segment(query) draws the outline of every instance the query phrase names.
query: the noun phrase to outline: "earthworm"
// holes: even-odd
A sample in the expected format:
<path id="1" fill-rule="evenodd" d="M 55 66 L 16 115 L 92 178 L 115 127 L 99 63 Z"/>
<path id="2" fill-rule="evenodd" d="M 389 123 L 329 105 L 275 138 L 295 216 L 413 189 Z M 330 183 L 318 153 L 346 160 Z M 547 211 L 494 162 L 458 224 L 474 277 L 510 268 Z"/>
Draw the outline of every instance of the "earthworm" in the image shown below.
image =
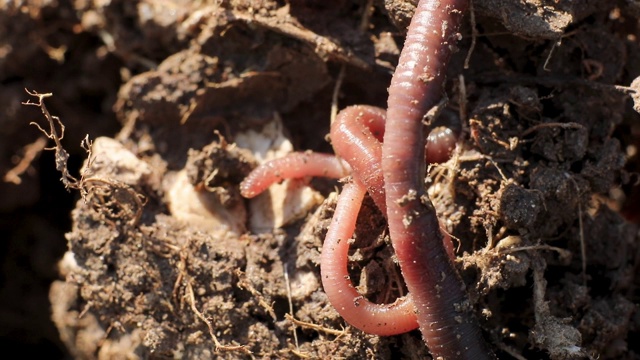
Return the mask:
<path id="1" fill-rule="evenodd" d="M 338 200 L 332 221 L 325 239 L 321 255 L 321 272 L 323 287 L 331 304 L 349 324 L 367 333 L 385 336 L 404 333 L 417 328 L 418 324 L 414 310 L 413 302 L 407 297 L 402 297 L 394 303 L 385 305 L 372 303 L 358 293 L 351 283 L 347 270 L 348 258 L 349 240 L 353 235 L 359 211 L 366 189 L 361 182 L 355 179 L 352 182 L 345 184 Z"/>
<path id="2" fill-rule="evenodd" d="M 241 195 L 247 198 L 255 197 L 273 184 L 289 178 L 300 178 L 310 176 L 319 176 L 333 178 L 340 178 L 348 175 L 352 172 L 350 166 L 355 168 L 354 175 L 366 185 L 374 201 L 383 213 L 386 213 L 385 197 L 383 187 L 382 169 L 380 164 L 381 154 L 381 143 L 384 132 L 385 110 L 377 107 L 361 105 L 355 105 L 344 109 L 339 112 L 334 123 L 331 128 L 331 135 L 334 148 L 337 154 L 344 154 L 347 158 L 346 163 L 334 155 L 310 152 L 293 152 L 283 157 L 266 162 L 255 168 L 240 184 Z"/>
<path id="3" fill-rule="evenodd" d="M 443 126 L 438 126 L 431 130 L 427 138 L 425 148 L 425 159 L 427 164 L 434 163 L 440 163 L 445 162 L 450 158 L 457 141 L 457 136 L 451 128 Z"/>
<path id="4" fill-rule="evenodd" d="M 367 190 L 384 215 L 386 212 L 384 184 L 380 165 L 381 159 L 381 139 L 384 134 L 385 110 L 370 106 L 350 106 L 340 112 L 331 128 L 331 138 L 336 154 L 346 160 L 353 170 L 354 180 L 344 186 L 337 203 L 334 215 L 326 236 L 321 255 L 321 270 L 323 287 L 331 303 L 341 316 L 351 325 L 365 332 L 380 335 L 395 335 L 415 329 L 418 325 L 411 296 L 402 297 L 392 304 L 375 304 L 362 297 L 352 285 L 347 269 L 349 244 L 348 239 L 352 238 L 363 197 Z M 450 137 L 434 137 L 432 147 L 439 153 L 443 153 L 445 148 L 449 146 Z M 449 237 L 443 240 L 450 258 L 454 257 L 453 247 Z M 448 140 L 443 144 L 442 139 Z"/>
<path id="5" fill-rule="evenodd" d="M 344 109 L 339 112 L 331 128 L 331 139 L 336 153 L 346 156 L 345 161 L 354 168 L 354 175 L 367 186 L 372 197 L 382 213 L 386 213 L 386 208 L 381 165 L 381 143 L 384 132 L 385 110 L 374 106 L 356 105 Z M 320 176 L 334 178 L 346 177 L 350 172 L 349 166 L 336 157 L 331 155 L 311 152 L 294 152 L 283 157 L 261 164 L 244 179 L 240 185 L 241 194 L 247 198 L 253 197 L 265 190 L 272 184 L 288 178 L 299 178 L 309 176 Z"/>
<path id="6" fill-rule="evenodd" d="M 384 133 L 385 111 L 377 107 L 358 105 L 345 108 L 337 116 L 331 128 L 331 139 L 336 153 L 347 161 L 353 170 L 353 182 L 346 184 L 338 199 L 334 215 L 324 242 L 321 258 L 322 283 L 330 302 L 342 317 L 351 325 L 368 333 L 386 336 L 407 332 L 418 327 L 413 303 L 410 297 L 402 297 L 392 304 L 375 304 L 362 297 L 352 285 L 347 269 L 349 245 L 348 241 L 353 235 L 362 200 L 366 191 L 384 201 L 384 186 L 380 164 L 381 158 L 381 140 Z M 269 184 L 263 180 L 258 187 L 255 177 L 278 172 L 279 176 L 266 176 L 269 181 L 295 176 L 305 176 L 322 173 L 326 175 L 321 169 L 325 168 L 326 156 L 309 156 L 301 163 L 297 161 L 303 153 L 293 153 L 283 158 L 274 160 L 261 165 L 250 174 L 241 186 L 245 194 L 256 194 Z M 442 137 L 435 137 L 433 145 L 441 154 L 450 142 L 438 143 Z M 450 258 L 455 257 L 451 239 L 447 237 L 443 240 Z M 296 164 L 303 165 L 303 168 L 292 170 L 287 165 Z M 381 207 L 383 215 L 386 207 Z M 366 182 L 368 188 L 361 182 Z"/>
<path id="7" fill-rule="evenodd" d="M 366 186 L 370 195 L 382 213 L 386 215 L 386 207 L 381 162 L 381 142 L 384 134 L 385 118 L 385 110 L 377 107 L 361 105 L 347 107 L 340 111 L 331 127 L 330 136 L 334 150 L 338 156 L 344 159 L 353 168 L 353 176 Z"/>
<path id="8" fill-rule="evenodd" d="M 490 359 L 492 355 L 483 339 L 466 293 L 464 284 L 448 256 L 442 242 L 435 210 L 424 188 L 425 163 L 421 121 L 424 113 L 435 105 L 441 94 L 447 63 L 459 35 L 457 32 L 467 0 L 420 0 L 412 19 L 401 55 L 389 89 L 386 129 L 382 146 L 382 166 L 386 193 L 387 217 L 391 240 L 406 284 L 413 300 L 421 333 L 433 357 L 444 359 Z"/>
<path id="9" fill-rule="evenodd" d="M 319 176 L 339 179 L 350 174 L 349 164 L 354 170 L 353 175 L 364 183 L 374 201 L 383 214 L 387 214 L 381 163 L 381 142 L 384 134 L 385 118 L 385 110 L 378 107 L 363 105 L 354 105 L 341 110 L 331 128 L 331 136 L 335 151 L 346 160 L 347 164 L 334 156 L 328 154 L 309 152 L 293 152 L 283 157 L 266 162 L 254 169 L 242 182 L 240 186 L 241 195 L 247 198 L 255 197 L 273 184 L 286 179 Z M 432 130 L 427 138 L 425 158 L 428 163 L 440 163 L 447 160 L 457 139 L 452 130 L 447 127 L 441 126 Z"/>
<path id="10" fill-rule="evenodd" d="M 384 182 L 381 165 L 381 157 L 382 139 L 384 135 L 386 118 L 386 111 L 378 107 L 363 105 L 354 105 L 340 111 L 331 127 L 330 135 L 334 149 L 337 155 L 348 163 L 353 170 L 352 175 L 355 179 L 361 181 L 366 187 L 368 192 L 382 213 L 386 216 L 386 203 Z M 426 141 L 425 154 L 425 162 L 430 163 L 440 163 L 448 160 L 458 138 L 451 129 L 442 125 L 431 131 Z M 451 239 L 446 235 L 443 241 L 449 256 L 454 260 L 455 256 Z"/>
<path id="11" fill-rule="evenodd" d="M 255 169 L 244 179 L 240 185 L 240 189 L 241 195 L 247 198 L 253 198 L 273 184 L 289 178 L 300 178 L 308 176 L 320 176 L 334 178 L 340 178 L 348 175 L 350 171 L 348 165 L 334 156 L 327 154 L 308 152 L 294 152 L 284 157 L 272 160 L 265 163 Z"/>
<path id="12" fill-rule="evenodd" d="M 461 358 L 488 359 L 493 357 L 482 337 L 479 327 L 473 315 L 471 306 L 464 289 L 464 285 L 443 245 L 435 211 L 423 185 L 425 169 L 425 149 L 422 134 L 422 118 L 424 113 L 435 104 L 440 95 L 445 69 L 458 35 L 457 31 L 464 10 L 467 4 L 466 0 L 422 0 L 418 5 L 410 26 L 403 50 L 389 90 L 389 94 L 386 129 L 382 146 L 382 167 L 388 220 L 391 238 L 405 281 L 411 295 L 419 326 L 426 344 L 434 357 L 441 359 L 457 359 Z M 338 231 L 337 240 L 346 241 L 356 209 L 348 204 L 337 213 L 349 216 L 349 227 L 343 226 L 338 218 L 331 222 Z M 353 188 L 347 187 L 348 195 L 357 201 L 364 193 L 364 186 L 354 184 Z M 349 287 L 351 282 L 340 282 L 339 287 Z M 352 302 L 358 297 L 357 292 L 349 294 Z M 356 155 L 356 161 L 365 161 Z"/>
<path id="13" fill-rule="evenodd" d="M 331 138 L 336 153 L 347 158 L 347 162 L 353 169 L 354 181 L 345 185 L 339 197 L 334 214 L 325 239 L 321 255 L 321 271 L 324 290 L 331 304 L 348 323 L 357 328 L 368 333 L 385 336 L 405 333 L 418 327 L 412 301 L 407 297 L 403 297 L 391 304 L 376 304 L 369 301 L 358 293 L 351 283 L 347 270 L 349 245 L 348 241 L 353 235 L 362 201 L 367 189 L 362 182 L 366 183 L 370 194 L 384 215 L 386 209 L 381 166 L 381 141 L 384 131 L 384 110 L 373 106 L 351 106 L 340 112 L 331 128 Z M 287 178 L 314 176 L 321 176 L 337 178 L 348 175 L 343 170 L 349 166 L 344 166 L 337 156 L 308 152 L 296 152 L 260 165 L 249 174 L 240 185 L 241 194 L 246 197 L 254 197 L 272 184 Z"/>

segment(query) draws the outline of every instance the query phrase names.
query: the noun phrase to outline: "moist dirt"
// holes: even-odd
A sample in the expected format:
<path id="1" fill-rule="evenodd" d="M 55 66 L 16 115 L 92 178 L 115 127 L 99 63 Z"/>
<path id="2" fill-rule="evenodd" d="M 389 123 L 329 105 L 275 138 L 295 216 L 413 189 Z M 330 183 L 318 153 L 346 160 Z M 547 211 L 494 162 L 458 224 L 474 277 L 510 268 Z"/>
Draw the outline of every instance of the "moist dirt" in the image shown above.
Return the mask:
<path id="1" fill-rule="evenodd" d="M 0 217 L 2 275 L 0 279 L 0 344 L 25 355 L 48 354 L 49 358 L 103 359 L 225 358 L 412 359 L 429 357 L 418 331 L 391 337 L 371 336 L 348 326 L 330 305 L 322 289 L 318 261 L 341 181 L 322 179 L 287 181 L 254 200 L 242 199 L 237 185 L 259 163 L 293 150 L 332 152 L 328 132 L 333 109 L 361 103 L 385 108 L 388 87 L 416 1 L 403 0 L 173 1 L 146 0 L 0 1 Z M 451 61 L 439 115 L 425 118 L 426 127 L 449 126 L 460 136 L 451 160 L 430 166 L 424 183 L 456 250 L 456 266 L 464 278 L 485 338 L 500 359 L 640 359 L 639 188 L 640 105 L 634 104 L 640 71 L 640 7 L 636 1 L 475 0 L 463 23 L 458 49 Z M 406 293 L 382 214 L 367 197 L 351 247 L 349 270 L 359 292 L 376 303 L 390 302 Z M 20 104 L 39 101 L 24 90 L 54 94 L 44 99 L 51 116 L 58 116 L 65 129 L 52 119 L 62 147 L 71 154 L 66 166 L 77 181 L 66 191 L 57 171 L 48 121 L 37 107 Z M 90 152 L 79 145 L 86 134 L 91 140 Z M 45 132 L 28 123 L 37 122 Z"/>

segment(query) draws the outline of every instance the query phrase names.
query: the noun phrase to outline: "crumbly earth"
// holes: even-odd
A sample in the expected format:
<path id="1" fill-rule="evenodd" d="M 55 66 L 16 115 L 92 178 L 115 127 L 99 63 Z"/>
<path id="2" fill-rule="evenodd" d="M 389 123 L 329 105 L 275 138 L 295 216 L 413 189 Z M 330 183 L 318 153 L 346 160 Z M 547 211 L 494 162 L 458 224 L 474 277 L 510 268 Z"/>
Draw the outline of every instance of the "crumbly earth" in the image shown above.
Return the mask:
<path id="1" fill-rule="evenodd" d="M 46 354 L 48 358 L 106 359 L 117 358 L 349 358 L 396 359 L 429 358 L 418 331 L 391 337 L 367 335 L 346 325 L 328 302 L 320 284 L 319 254 L 341 182 L 323 179 L 292 182 L 258 201 L 240 198 L 237 184 L 266 154 L 254 137 L 277 131 L 277 148 L 331 152 L 327 135 L 333 105 L 367 104 L 385 107 L 388 86 L 415 3 L 410 0 L 220 0 L 198 1 L 173 0 L 51 1 L 0 1 L 0 191 L 1 231 L 0 344 L 26 356 Z M 429 126 L 450 125 L 460 131 L 459 145 L 450 161 L 430 167 L 425 182 L 445 229 L 455 241 L 458 268 L 465 281 L 486 338 L 500 359 L 640 359 L 639 192 L 640 105 L 636 77 L 640 76 L 639 7 L 637 1 L 475 0 L 461 31 L 461 41 L 448 69 L 447 98 L 439 117 L 426 119 Z M 406 293 L 382 217 L 371 200 L 366 198 L 352 246 L 350 272 L 361 293 L 376 302 L 389 302 Z M 65 192 L 44 136 L 30 121 L 49 129 L 38 108 L 19 104 L 32 99 L 23 89 L 54 93 L 46 101 L 49 111 L 67 127 L 61 143 L 71 155 L 68 167 L 80 180 L 80 191 Z M 90 160 L 79 144 L 86 133 L 93 141 Z"/>

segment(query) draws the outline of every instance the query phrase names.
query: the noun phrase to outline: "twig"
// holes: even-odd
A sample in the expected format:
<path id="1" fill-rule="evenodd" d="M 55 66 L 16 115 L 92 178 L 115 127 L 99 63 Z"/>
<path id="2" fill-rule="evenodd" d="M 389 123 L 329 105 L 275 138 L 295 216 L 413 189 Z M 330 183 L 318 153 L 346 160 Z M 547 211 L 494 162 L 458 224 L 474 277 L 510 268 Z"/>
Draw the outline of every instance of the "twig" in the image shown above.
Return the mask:
<path id="1" fill-rule="evenodd" d="M 292 321 L 296 325 L 301 327 L 311 329 L 320 332 L 322 332 L 340 337 L 348 334 L 348 331 L 345 329 L 339 331 L 334 329 L 328 328 L 315 324 L 299 320 L 289 314 L 285 314 L 285 319 Z"/>
<path id="2" fill-rule="evenodd" d="M 598 91 L 617 92 L 630 96 L 637 91 L 631 87 L 619 85 L 606 84 L 576 77 L 559 75 L 551 76 L 508 75 L 500 73 L 492 72 L 488 72 L 480 75 L 470 77 L 471 81 L 484 85 L 497 83 L 502 84 L 537 85 L 560 88 L 585 87 Z"/>
<path id="3" fill-rule="evenodd" d="M 565 259 L 569 259 L 573 254 L 568 250 L 548 245 L 532 245 L 530 246 L 525 246 L 500 250 L 501 253 L 510 253 L 522 251 L 535 250 L 545 250 L 554 251 L 559 254 L 561 258 Z"/>
<path id="4" fill-rule="evenodd" d="M 364 32 L 368 29 L 373 11 L 374 7 L 373 6 L 373 0 L 367 0 L 364 6 L 364 10 L 362 16 L 359 28 L 360 28 L 360 31 Z"/>
<path id="5" fill-rule="evenodd" d="M 339 94 L 342 84 L 346 71 L 346 65 L 342 64 L 335 84 L 334 89 L 332 96 L 331 108 L 330 119 L 330 124 L 333 124 L 334 121 L 338 112 L 338 100 Z"/>
<path id="6" fill-rule="evenodd" d="M 258 299 L 258 303 L 272 318 L 275 322 L 277 319 L 273 307 L 266 301 L 264 297 L 252 284 L 247 278 L 245 273 L 237 268 L 235 271 L 236 276 L 239 278 L 237 286 L 242 289 L 249 291 L 252 295 Z"/>
<path id="7" fill-rule="evenodd" d="M 240 21 L 252 26 L 256 25 L 283 35 L 297 39 L 311 46 L 318 55 L 322 58 L 336 60 L 366 70 L 370 69 L 370 65 L 354 53 L 351 49 L 347 48 L 327 37 L 322 36 L 302 26 L 289 17 L 284 20 L 277 18 L 267 17 L 256 14 L 252 15 L 247 15 L 243 13 L 231 11 L 226 11 L 223 16 L 227 17 L 228 21 Z"/>
<path id="8" fill-rule="evenodd" d="M 311 356 L 305 353 L 303 353 L 297 350 L 290 350 L 292 354 L 293 354 L 299 357 L 300 358 L 304 359 L 308 359 L 312 358 Z"/>
<path id="9" fill-rule="evenodd" d="M 560 38 L 553 44 L 545 61 L 543 66 L 543 70 L 547 71 L 551 71 L 551 70 L 548 66 L 552 57 L 554 53 L 556 48 L 560 46 L 562 43 L 562 38 Z"/>
<path id="10" fill-rule="evenodd" d="M 578 215 L 579 229 L 580 243 L 581 255 L 582 271 L 582 275 L 583 285 L 586 286 L 587 280 L 586 272 L 587 266 L 587 261 L 586 244 L 584 236 L 584 230 L 582 216 L 583 216 L 582 207 L 580 199 L 578 199 Z M 574 178 L 567 173 L 565 173 L 565 177 L 566 177 L 572 182 L 578 193 L 578 196 L 580 196 L 580 189 L 577 183 Z"/>
<path id="11" fill-rule="evenodd" d="M 82 198 L 86 203 L 90 199 L 95 210 L 102 214 L 106 220 L 113 224 L 112 219 L 128 219 L 129 225 L 135 226 L 141 217 L 143 208 L 147 199 L 127 184 L 111 179 L 96 177 L 87 177 L 95 159 L 92 155 L 92 143 L 87 136 L 81 141 L 81 146 L 87 153 L 88 159 L 81 174 L 79 179 L 71 175 L 68 170 L 68 163 L 69 155 L 60 142 L 64 137 L 65 127 L 59 117 L 51 115 L 43 100 L 54 95 L 50 93 L 41 94 L 36 91 L 25 90 L 28 94 L 37 98 L 38 102 L 25 101 L 22 105 L 38 106 L 48 122 L 49 132 L 34 121 L 29 124 L 36 126 L 46 137 L 54 141 L 55 147 L 47 148 L 42 145 L 42 149 L 55 151 L 56 170 L 62 174 L 61 181 L 67 190 L 74 189 L 79 191 Z M 12 175 L 8 173 L 5 178 Z M 47 140 L 43 138 L 44 143 Z M 26 154 L 23 163 L 27 157 Z"/>
<path id="12" fill-rule="evenodd" d="M 17 185 L 21 184 L 22 180 L 20 176 L 28 170 L 33 162 L 38 156 L 45 148 L 47 142 L 45 137 L 40 137 L 32 143 L 24 146 L 23 151 L 23 156 L 21 160 L 11 169 L 4 175 L 3 179 L 5 182 L 9 182 L 13 183 Z"/>
<path id="13" fill-rule="evenodd" d="M 289 307 L 289 312 L 293 317 L 293 306 L 291 293 L 291 289 L 288 272 L 286 264 L 283 264 L 283 271 L 286 288 Z M 295 322 L 292 331 L 296 348 L 296 350 L 299 350 L 299 345 Z"/>
<path id="14" fill-rule="evenodd" d="M 240 351 L 248 354 L 252 353 L 243 345 L 224 345 L 220 343 L 214 333 L 213 328 L 211 321 L 204 316 L 197 308 L 195 304 L 195 298 L 193 288 L 190 281 L 186 281 L 186 294 L 191 308 L 198 318 L 206 324 L 208 328 L 210 336 L 214 343 L 215 348 L 214 349 L 216 353 L 220 351 Z"/>
<path id="15" fill-rule="evenodd" d="M 520 354 L 516 352 L 516 350 L 511 347 L 507 345 L 502 343 L 498 343 L 497 346 L 502 350 L 506 352 L 511 356 L 518 360 L 527 360 L 525 357 Z"/>
<path id="16" fill-rule="evenodd" d="M 475 14 L 473 3 L 473 0 L 469 0 L 469 10 L 471 30 L 471 43 L 464 62 L 464 69 L 468 69 L 471 56 L 475 48 L 478 34 L 476 23 Z"/>
<path id="17" fill-rule="evenodd" d="M 61 141 L 64 137 L 65 128 L 63 124 L 57 116 L 52 116 L 49 112 L 44 102 L 45 98 L 53 96 L 52 93 L 41 94 L 35 91 L 25 90 L 28 94 L 37 98 L 38 98 L 38 103 L 34 103 L 29 100 L 22 103 L 23 105 L 36 106 L 40 108 L 48 123 L 49 127 L 49 132 L 45 131 L 37 122 L 31 122 L 30 124 L 35 126 L 48 138 L 54 140 L 56 146 L 52 148 L 45 148 L 45 150 L 55 150 L 55 157 L 56 169 L 63 174 L 61 180 L 65 186 L 66 189 L 80 189 L 80 182 L 68 172 L 67 166 L 69 155 L 66 150 L 62 147 Z M 60 134 L 57 133 L 56 124 L 60 127 Z"/>
<path id="18" fill-rule="evenodd" d="M 557 127 L 564 129 L 584 129 L 585 127 L 579 123 L 573 122 L 561 123 L 555 122 L 550 123 L 544 123 L 538 124 L 529 128 L 522 133 L 522 138 L 542 128 Z"/>

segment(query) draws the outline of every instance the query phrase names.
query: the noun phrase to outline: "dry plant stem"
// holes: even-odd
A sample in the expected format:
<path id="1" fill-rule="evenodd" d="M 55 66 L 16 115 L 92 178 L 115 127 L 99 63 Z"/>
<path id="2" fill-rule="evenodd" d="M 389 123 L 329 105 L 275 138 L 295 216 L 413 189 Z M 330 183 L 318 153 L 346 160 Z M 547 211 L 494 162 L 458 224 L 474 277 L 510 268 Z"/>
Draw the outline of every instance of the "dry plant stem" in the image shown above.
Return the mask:
<path id="1" fill-rule="evenodd" d="M 391 240 L 399 262 L 404 279 L 413 300 L 420 330 L 433 357 L 441 359 L 482 359 L 492 358 L 474 317 L 464 286 L 443 246 L 435 210 L 425 191 L 423 183 L 425 174 L 424 149 L 421 120 L 423 116 L 440 98 L 447 63 L 458 36 L 457 30 L 467 4 L 467 0 L 421 0 L 412 19 L 396 71 L 393 76 L 389 90 L 386 130 L 382 147 L 382 164 L 386 192 L 387 214 Z"/>
<path id="2" fill-rule="evenodd" d="M 39 137 L 32 143 L 27 145 L 23 148 L 24 154 L 23 158 L 11 169 L 3 176 L 3 181 L 12 183 L 16 185 L 20 185 L 22 181 L 20 176 L 24 174 L 31 166 L 33 162 L 45 148 L 47 141 L 46 137 Z"/>
<path id="3" fill-rule="evenodd" d="M 311 323 L 302 321 L 297 319 L 287 312 L 285 315 L 285 319 L 290 320 L 294 324 L 301 327 L 314 330 L 319 332 L 323 332 L 330 335 L 334 335 L 338 337 L 341 337 L 349 333 L 348 332 L 347 329 L 339 330 L 328 328 Z"/>
<path id="4" fill-rule="evenodd" d="M 39 99 L 37 104 L 30 101 L 23 102 L 23 105 L 36 106 L 40 108 L 48 123 L 49 127 L 49 132 L 42 128 L 38 123 L 34 122 L 29 123 L 35 126 L 48 138 L 54 140 L 56 146 L 52 148 L 45 148 L 45 150 L 55 150 L 55 157 L 56 169 L 63 174 L 61 180 L 67 189 L 79 189 L 81 186 L 80 182 L 68 172 L 67 166 L 69 155 L 66 150 L 62 147 L 61 141 L 64 136 L 65 127 L 57 116 L 52 116 L 49 112 L 43 100 L 54 95 L 50 93 L 41 94 L 36 91 L 30 91 L 26 89 L 25 88 L 26 93 Z M 60 133 L 57 132 L 56 126 L 60 127 Z"/>
<path id="5" fill-rule="evenodd" d="M 357 218 L 366 189 L 359 181 L 355 180 L 345 185 L 339 198 L 332 221 L 325 239 L 321 255 L 321 271 L 323 287 L 331 303 L 341 316 L 351 325 L 365 332 L 385 336 L 404 333 L 417 328 L 417 323 L 413 304 L 408 296 L 398 299 L 395 303 L 382 305 L 370 302 L 357 292 L 350 280 L 347 267 L 348 261 L 349 240 L 354 232 Z"/>
<path id="6" fill-rule="evenodd" d="M 210 320 L 201 312 L 197 309 L 195 302 L 195 296 L 192 285 L 189 278 L 186 283 L 186 295 L 192 311 L 194 312 L 199 319 L 207 325 L 209 332 L 211 338 L 214 343 L 214 349 L 215 353 L 222 351 L 238 351 L 242 352 L 246 354 L 252 354 L 245 346 L 241 345 L 222 345 L 217 338 L 214 333 L 212 324 Z"/>

